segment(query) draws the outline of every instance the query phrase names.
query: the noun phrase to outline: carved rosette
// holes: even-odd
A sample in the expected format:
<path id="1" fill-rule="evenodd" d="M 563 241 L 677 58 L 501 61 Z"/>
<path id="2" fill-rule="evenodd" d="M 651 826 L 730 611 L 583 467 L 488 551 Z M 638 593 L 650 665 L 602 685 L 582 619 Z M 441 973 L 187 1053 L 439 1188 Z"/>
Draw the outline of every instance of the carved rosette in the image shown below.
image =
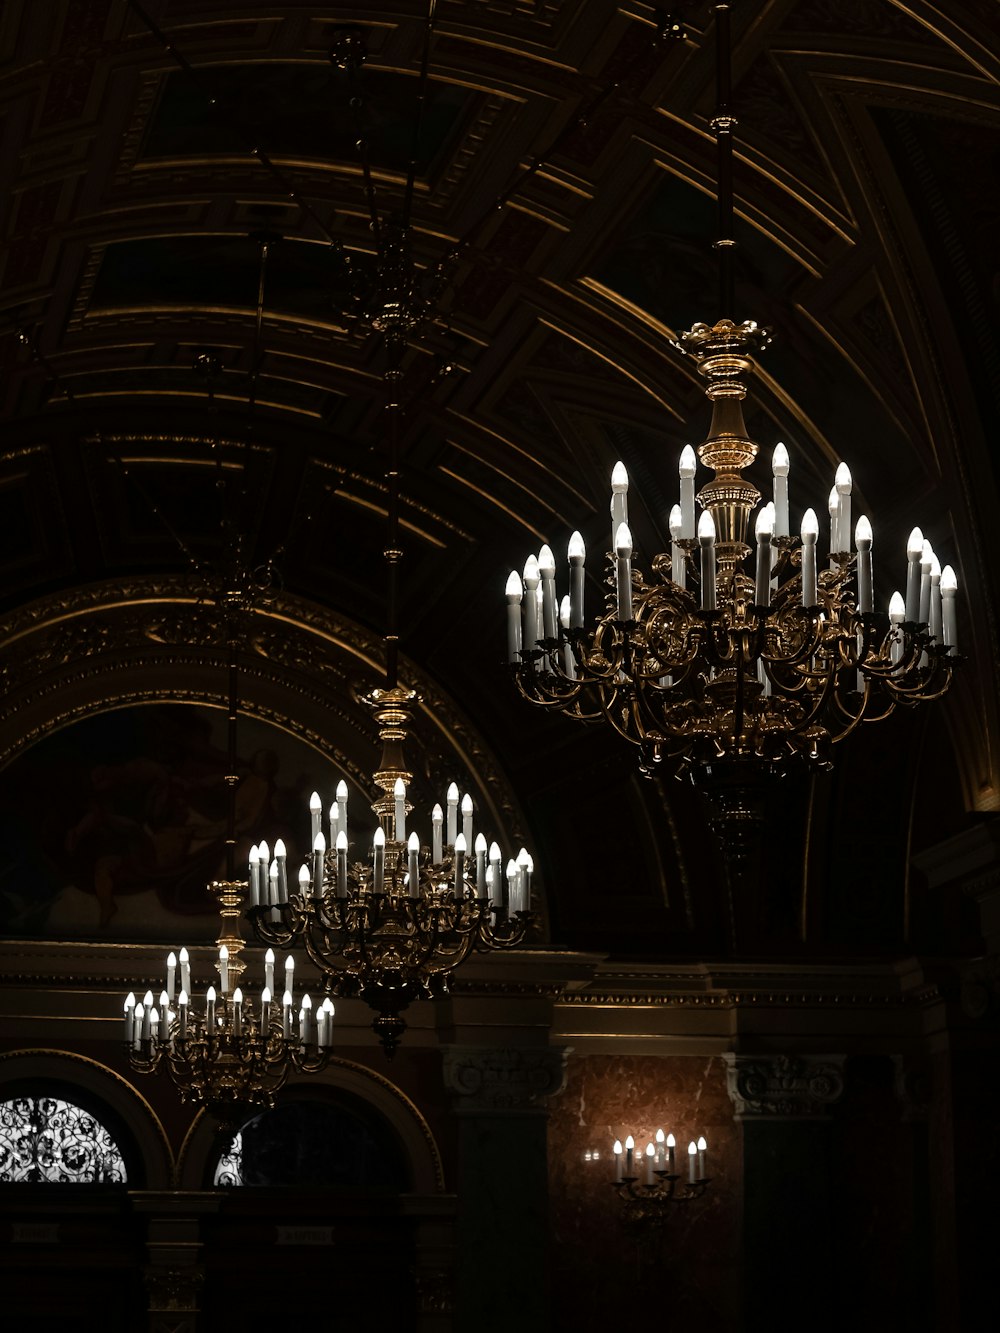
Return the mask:
<path id="1" fill-rule="evenodd" d="M 842 1096 L 844 1089 L 842 1068 L 845 1057 L 841 1055 L 807 1056 L 746 1056 L 729 1053 L 724 1056 L 727 1067 L 727 1088 L 737 1119 L 824 1119 L 830 1108 Z"/>
<path id="2" fill-rule="evenodd" d="M 457 1095 L 455 1105 L 459 1112 L 477 1114 L 533 1114 L 544 1113 L 546 1099 L 561 1092 L 565 1085 L 567 1048 L 506 1048 L 494 1049 L 475 1046 L 450 1046 L 444 1050 L 444 1079 L 446 1088 Z"/>

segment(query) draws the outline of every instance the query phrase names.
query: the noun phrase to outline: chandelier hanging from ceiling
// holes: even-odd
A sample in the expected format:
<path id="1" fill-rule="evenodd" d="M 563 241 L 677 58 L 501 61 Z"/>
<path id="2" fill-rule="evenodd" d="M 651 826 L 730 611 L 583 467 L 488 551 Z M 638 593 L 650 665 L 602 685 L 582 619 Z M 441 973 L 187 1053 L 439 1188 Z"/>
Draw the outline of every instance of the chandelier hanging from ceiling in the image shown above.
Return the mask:
<path id="1" fill-rule="evenodd" d="M 781 443 L 772 454 L 773 494 L 768 503 L 744 473 L 759 454 L 744 422 L 743 404 L 756 359 L 771 337 L 753 321 L 734 322 L 732 142 L 736 121 L 730 109 L 729 4 L 716 4 L 715 13 L 719 104 L 711 123 L 719 151 L 720 303 L 723 315 L 711 326 L 698 322 L 673 345 L 696 363 L 713 410 L 708 435 L 697 451 L 685 446 L 679 461 L 679 501 L 669 515 L 670 551 L 655 555 L 648 576 L 633 566 L 633 542 L 628 520 L 629 477 L 620 461 L 611 476 L 611 542 L 604 605 L 593 628 L 587 626 L 584 592 L 585 543 L 577 531 L 568 544 L 568 596 L 558 597 L 554 554 L 547 545 L 507 579 L 507 658 L 520 693 L 530 702 L 584 721 L 603 721 L 637 747 L 644 773 L 669 760 L 709 796 L 725 851 L 736 860 L 746 851 L 759 820 L 761 780 L 798 760 L 826 768 L 832 747 L 862 723 L 884 719 L 897 707 L 940 698 L 949 687 L 956 651 L 956 578 L 951 565 L 941 566 L 930 544 L 915 527 L 906 548 L 905 593 L 893 593 L 886 613 L 874 609 L 872 561 L 873 529 L 865 514 L 852 530 L 852 477 L 844 462 L 837 468 L 827 507 L 830 525 L 823 535 L 815 509 L 806 507 L 797 533 L 790 528 L 789 454 Z M 696 492 L 698 462 L 715 474 Z M 753 546 L 748 540 L 749 519 L 756 509 Z"/>

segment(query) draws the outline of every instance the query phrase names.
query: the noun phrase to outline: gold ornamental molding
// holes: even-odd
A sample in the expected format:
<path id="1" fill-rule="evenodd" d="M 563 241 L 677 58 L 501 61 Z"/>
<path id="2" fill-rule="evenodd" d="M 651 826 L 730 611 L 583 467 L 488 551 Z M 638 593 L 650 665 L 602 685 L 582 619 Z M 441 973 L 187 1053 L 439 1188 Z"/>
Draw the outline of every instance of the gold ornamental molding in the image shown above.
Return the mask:
<path id="1" fill-rule="evenodd" d="M 200 598 L 192 580 L 178 575 L 126 577 L 69 589 L 18 607 L 0 620 L 0 769 L 43 738 L 83 718 L 133 705 L 177 702 L 224 707 L 228 653 L 223 619 L 215 605 Z M 376 754 L 369 713 L 360 700 L 382 671 L 382 640 L 352 621 L 307 600 L 279 591 L 252 618 L 241 643 L 241 712 L 289 732 L 319 752 L 365 789 Z M 427 768 L 465 780 L 489 823 L 509 829 L 513 840 L 528 843 L 527 824 L 509 781 L 484 738 L 434 680 L 410 661 L 403 661 L 400 674 L 418 695 L 415 730 Z"/>

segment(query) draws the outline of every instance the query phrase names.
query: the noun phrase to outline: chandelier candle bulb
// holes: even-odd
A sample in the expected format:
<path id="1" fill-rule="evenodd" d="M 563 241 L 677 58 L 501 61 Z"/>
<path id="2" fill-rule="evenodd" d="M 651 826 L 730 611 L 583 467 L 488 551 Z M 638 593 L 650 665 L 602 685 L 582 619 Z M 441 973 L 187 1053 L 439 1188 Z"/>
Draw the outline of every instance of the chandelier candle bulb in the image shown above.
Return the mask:
<path id="1" fill-rule="evenodd" d="M 619 527 L 628 522 L 628 510 L 627 497 L 629 482 L 627 470 L 622 462 L 618 461 L 613 468 L 611 476 L 612 495 L 611 500 L 611 508 L 612 550 L 615 549 L 617 534 Z"/>
<path id="2" fill-rule="evenodd" d="M 312 1003 L 309 993 L 304 993 L 302 1000 L 302 1005 L 300 1011 L 300 1043 L 304 1047 L 312 1043 Z"/>
<path id="3" fill-rule="evenodd" d="M 627 524 L 623 522 L 618 528 L 615 539 L 616 567 L 616 579 L 618 619 L 624 623 L 629 623 L 632 619 L 631 557 L 633 548 L 631 534 Z"/>
<path id="4" fill-rule="evenodd" d="M 286 989 L 283 994 L 282 1001 L 282 1034 L 283 1040 L 289 1041 L 291 1033 L 291 1014 L 293 1001 L 291 992 Z"/>
<path id="5" fill-rule="evenodd" d="M 188 993 L 185 989 L 181 989 L 178 998 L 178 1038 L 185 1041 L 187 1037 L 189 1003 L 189 997 Z"/>
<path id="6" fill-rule="evenodd" d="M 935 554 L 932 559 L 930 574 L 930 600 L 928 626 L 931 637 L 939 644 L 942 640 L 942 616 L 941 581 L 942 569 L 938 559 Z"/>
<path id="7" fill-rule="evenodd" d="M 260 894 L 262 905 L 266 900 L 269 887 L 270 855 L 269 844 L 262 839 L 258 846 Z"/>
<path id="8" fill-rule="evenodd" d="M 326 1035 L 324 1045 L 328 1048 L 332 1045 L 333 1023 L 335 1016 L 335 1007 L 328 995 L 324 1000 L 323 1005 L 323 1009 L 326 1015 Z"/>
<path id="9" fill-rule="evenodd" d="M 215 1015 L 217 996 L 214 986 L 209 985 L 206 994 L 206 1034 L 210 1041 L 214 1040 L 215 1032 Z"/>
<path id="10" fill-rule="evenodd" d="M 523 602 L 524 619 L 523 632 L 523 649 L 525 653 L 533 651 L 536 647 L 538 636 L 538 612 L 537 593 L 540 576 L 536 557 L 532 554 L 526 560 L 523 572 L 524 595 Z"/>
<path id="11" fill-rule="evenodd" d="M 755 601 L 758 606 L 765 607 L 770 606 L 771 546 L 773 515 L 765 505 L 758 514 L 755 527 L 755 535 L 757 540 Z"/>
<path id="12" fill-rule="evenodd" d="M 322 832 L 318 832 L 314 840 L 312 858 L 312 890 L 314 898 L 320 898 L 323 892 L 324 868 L 326 845 L 326 839 Z"/>
<path id="13" fill-rule="evenodd" d="M 940 588 L 942 603 L 942 631 L 944 642 L 947 646 L 949 655 L 957 654 L 957 615 L 956 610 L 957 578 L 953 567 L 949 564 L 943 567 L 941 575 Z"/>
<path id="14" fill-rule="evenodd" d="M 256 844 L 250 848 L 248 863 L 248 874 L 251 906 L 256 906 L 260 904 L 259 854 L 258 848 Z"/>
<path id="15" fill-rule="evenodd" d="M 166 1040 L 168 1036 L 169 1026 L 169 1000 L 166 991 L 162 991 L 160 996 L 159 1009 L 159 1030 L 158 1035 L 161 1040 Z"/>
<path id="16" fill-rule="evenodd" d="M 419 894 L 419 863 L 420 841 L 416 832 L 412 832 L 409 836 L 407 844 L 408 866 L 408 873 L 409 881 L 408 888 L 410 898 L 416 898 Z"/>
<path id="17" fill-rule="evenodd" d="M 269 869 L 268 884 L 268 902 L 275 908 L 279 903 L 279 889 L 278 885 L 279 877 L 279 869 L 276 859 L 271 861 Z M 276 915 L 272 914 L 272 919 L 277 919 Z"/>
<path id="18" fill-rule="evenodd" d="M 574 629 L 584 628 L 584 567 L 586 551 L 584 541 L 579 531 L 574 531 L 570 538 L 568 546 L 569 576 L 570 589 L 569 596 L 569 626 Z"/>
<path id="19" fill-rule="evenodd" d="M 538 564 L 542 593 L 542 617 L 543 637 L 548 640 L 554 640 L 558 637 L 555 584 L 556 565 L 554 555 L 550 547 L 545 543 L 538 554 Z"/>
<path id="20" fill-rule="evenodd" d="M 334 800 L 331 805 L 329 813 L 329 836 L 328 845 L 332 847 L 335 845 L 336 838 L 340 828 L 340 813 L 339 802 Z"/>
<path id="21" fill-rule="evenodd" d="M 707 1161 L 707 1142 L 704 1136 L 700 1136 L 697 1141 L 698 1175 L 698 1180 L 704 1180 L 707 1175 L 706 1165 Z"/>
<path id="22" fill-rule="evenodd" d="M 902 659 L 904 643 L 901 628 L 907 617 L 903 596 L 896 590 L 890 599 L 888 613 L 890 624 L 892 628 L 892 638 L 890 648 L 890 660 L 893 665 L 898 665 Z"/>
<path id="23" fill-rule="evenodd" d="M 675 1157 L 676 1141 L 673 1133 L 669 1133 L 666 1139 L 668 1173 L 675 1174 Z"/>
<path id="24" fill-rule="evenodd" d="M 444 815 L 440 804 L 435 804 L 432 811 L 432 864 L 439 865 L 443 859 L 443 838 L 442 834 Z"/>
<path id="25" fill-rule="evenodd" d="M 449 785 L 446 796 L 447 810 L 446 841 L 448 846 L 454 847 L 456 837 L 458 830 L 458 816 L 459 792 L 456 784 L 453 782 Z"/>
<path id="26" fill-rule="evenodd" d="M 166 992 L 168 996 L 169 1003 L 173 1003 L 175 995 L 176 969 L 177 961 L 175 953 L 172 951 L 168 953 L 166 969 Z"/>
<path id="27" fill-rule="evenodd" d="M 569 638 L 568 632 L 571 627 L 571 604 L 569 596 L 564 596 L 560 604 L 560 622 L 563 632 L 563 668 L 567 678 L 572 681 L 576 679 L 576 668 L 572 644 Z"/>
<path id="28" fill-rule="evenodd" d="M 270 1024 L 270 1009 L 272 1001 L 272 993 L 271 988 L 265 985 L 261 992 L 260 1000 L 261 1008 L 261 1031 L 262 1037 L 266 1040 Z"/>
<path id="29" fill-rule="evenodd" d="M 476 835 L 474 846 L 476 865 L 476 874 L 477 896 L 481 898 L 487 898 L 486 878 L 488 845 L 485 837 L 481 832 Z"/>
<path id="30" fill-rule="evenodd" d="M 696 1183 L 697 1175 L 697 1147 L 695 1141 L 689 1142 L 688 1157 L 688 1182 L 692 1184 Z"/>
<path id="31" fill-rule="evenodd" d="M 654 1183 L 655 1148 L 652 1142 L 648 1142 L 645 1154 L 646 1163 L 645 1184 L 651 1187 Z"/>
<path id="32" fill-rule="evenodd" d="M 298 888 L 299 896 L 304 899 L 308 896 L 312 886 L 313 878 L 311 870 L 308 864 L 304 863 L 300 866 L 298 873 Z"/>
<path id="33" fill-rule="evenodd" d="M 838 506 L 837 543 L 836 550 L 838 554 L 846 555 L 850 552 L 852 475 L 848 466 L 844 461 L 838 465 L 835 476 L 835 486 L 839 500 Z"/>
<path id="34" fill-rule="evenodd" d="M 179 959 L 181 976 L 180 981 L 181 988 L 190 995 L 191 991 L 190 966 L 189 955 L 186 947 L 182 947 L 179 952 Z"/>
<path id="35" fill-rule="evenodd" d="M 713 517 L 709 510 L 704 510 L 698 522 L 697 537 L 700 547 L 701 608 L 704 612 L 717 610 L 716 591 L 715 545 L 716 537 L 716 529 Z"/>
<path id="36" fill-rule="evenodd" d="M 530 879 L 532 863 L 526 848 L 521 848 L 516 861 L 517 869 L 517 912 L 524 912 L 530 909 Z"/>
<path id="37" fill-rule="evenodd" d="M 815 511 L 809 507 L 803 516 L 800 533 L 802 545 L 801 552 L 802 606 L 807 609 L 815 607 L 818 601 L 817 580 L 817 558 L 816 549 L 819 526 Z"/>
<path id="38" fill-rule="evenodd" d="M 342 831 L 337 833 L 336 844 L 337 870 L 337 895 L 344 898 L 347 894 L 348 878 L 348 843 L 346 833 Z"/>
<path id="39" fill-rule="evenodd" d="M 522 613 L 521 608 L 523 589 L 521 577 L 515 571 L 511 571 L 506 584 L 507 616 L 507 656 L 508 664 L 517 665 L 520 660 L 522 645 L 522 631 L 521 627 Z"/>
<path id="40" fill-rule="evenodd" d="M 473 823 L 474 807 L 471 795 L 467 793 L 462 797 L 461 809 L 465 842 L 467 851 L 473 843 Z"/>
<path id="41" fill-rule="evenodd" d="M 237 987 L 233 992 L 232 1001 L 233 1014 L 232 1015 L 232 1024 L 233 1034 L 236 1038 L 242 1035 L 242 1016 L 243 996 L 241 988 Z"/>
<path id="42" fill-rule="evenodd" d="M 631 1178 L 633 1174 L 634 1139 L 632 1135 L 628 1135 L 625 1141 L 625 1173 L 627 1177 Z"/>
<path id="43" fill-rule="evenodd" d="M 339 821 L 338 832 L 343 832 L 345 837 L 349 836 L 348 825 L 348 789 L 345 781 L 341 780 L 337 784 L 336 796 L 339 812 Z"/>
<path id="44" fill-rule="evenodd" d="M 375 894 L 382 894 L 384 890 L 385 846 L 385 835 L 383 830 L 380 826 L 375 831 L 373 838 L 373 890 Z"/>
<path id="45" fill-rule="evenodd" d="M 499 912 L 503 905 L 503 888 L 502 855 L 499 844 L 495 841 L 490 844 L 489 851 L 490 871 L 492 872 L 490 897 L 491 903 Z"/>
<path id="46" fill-rule="evenodd" d="M 314 791 L 311 795 L 309 800 L 310 822 L 311 826 L 310 831 L 310 842 L 314 844 L 317 834 L 321 831 L 322 811 L 322 802 L 318 792 Z"/>
<path id="47" fill-rule="evenodd" d="M 697 466 L 697 459 L 692 445 L 686 444 L 681 452 L 678 464 L 681 520 L 680 538 L 688 540 L 694 539 L 696 534 L 695 501 L 695 478 Z"/>
<path id="48" fill-rule="evenodd" d="M 830 520 L 830 529 L 829 568 L 833 570 L 837 567 L 837 562 L 834 557 L 839 539 L 839 533 L 838 529 L 840 500 L 835 485 L 830 492 L 828 500 L 828 509 Z"/>
<path id="49" fill-rule="evenodd" d="M 464 895 L 464 866 L 467 849 L 467 843 L 464 834 L 460 833 L 456 837 L 454 845 L 454 877 L 453 888 L 455 899 L 461 899 Z"/>
<path id="50" fill-rule="evenodd" d="M 124 1022 L 125 1028 L 124 1035 L 124 1039 L 128 1044 L 133 1040 L 134 1030 L 134 1018 L 136 1002 L 136 998 L 133 992 L 129 992 L 124 1003 Z"/>
<path id="51" fill-rule="evenodd" d="M 394 785 L 394 839 L 398 842 L 406 842 L 406 787 L 402 778 L 397 778 Z"/>
<path id="52" fill-rule="evenodd" d="M 863 514 L 858 520 L 855 531 L 855 543 L 857 550 L 857 575 L 858 609 L 863 614 L 870 614 L 874 608 L 873 593 L 872 546 L 873 534 L 870 520 Z"/>
<path id="53" fill-rule="evenodd" d="M 907 544 L 907 571 L 905 605 L 905 621 L 914 624 L 918 623 L 920 599 L 920 563 L 923 550 L 923 536 L 919 527 L 915 527 L 911 532 Z"/>
<path id="54" fill-rule="evenodd" d="M 507 882 L 507 907 L 509 916 L 513 918 L 516 914 L 518 890 L 518 869 L 516 860 L 510 858 L 507 863 L 505 874 Z"/>
<path id="55" fill-rule="evenodd" d="M 289 995 L 289 1005 L 293 1005 L 294 983 L 294 959 L 292 955 L 287 955 L 284 968 L 284 986 L 285 990 Z"/>
<path id="56" fill-rule="evenodd" d="M 268 948 L 265 953 L 264 959 L 265 969 L 265 987 L 269 994 L 273 995 L 274 989 L 274 977 L 275 955 L 272 948 Z"/>
<path id="57" fill-rule="evenodd" d="M 219 950 L 218 965 L 220 976 L 220 988 L 223 995 L 227 993 L 229 989 L 229 951 L 227 945 L 222 945 Z"/>
<path id="58" fill-rule="evenodd" d="M 665 1138 L 663 1128 L 659 1128 L 656 1132 L 655 1138 L 656 1148 L 656 1163 L 657 1169 L 662 1169 L 665 1161 Z"/>
<path id="59" fill-rule="evenodd" d="M 671 509 L 668 522 L 671 539 L 671 578 L 675 585 L 682 589 L 686 589 L 686 559 L 683 547 L 679 544 L 682 536 L 683 528 L 681 508 L 679 504 L 675 504 Z"/>
<path id="60" fill-rule="evenodd" d="M 773 501 L 775 509 L 774 536 L 779 537 L 789 537 L 789 510 L 788 491 L 789 457 L 786 446 L 780 442 L 775 447 L 772 455 Z"/>
<path id="61" fill-rule="evenodd" d="M 620 1140 L 615 1140 L 613 1147 L 613 1152 L 615 1160 L 615 1179 L 616 1183 L 621 1183 L 623 1176 L 623 1146 Z"/>
<path id="62" fill-rule="evenodd" d="M 929 621 L 930 595 L 930 574 L 934 556 L 932 544 L 925 538 L 922 544 L 920 560 L 920 585 L 918 619 L 920 624 L 927 625 Z"/>
<path id="63" fill-rule="evenodd" d="M 288 903 L 288 896 L 286 866 L 286 848 L 283 840 L 279 838 L 275 844 L 274 855 L 276 867 L 277 889 L 277 897 L 275 901 L 280 904 Z"/>

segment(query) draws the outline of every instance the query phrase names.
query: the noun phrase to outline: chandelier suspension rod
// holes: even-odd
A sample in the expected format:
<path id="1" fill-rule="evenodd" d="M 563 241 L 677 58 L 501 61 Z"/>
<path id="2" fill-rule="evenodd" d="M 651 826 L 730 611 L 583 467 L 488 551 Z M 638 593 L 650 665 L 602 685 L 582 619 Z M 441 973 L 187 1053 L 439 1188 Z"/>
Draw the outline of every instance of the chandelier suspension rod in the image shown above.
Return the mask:
<path id="1" fill-rule="evenodd" d="M 400 365 L 404 346 L 403 339 L 390 332 L 385 335 L 386 363 L 385 382 L 389 453 L 386 473 L 387 493 L 387 544 L 384 552 L 387 576 L 387 594 L 385 650 L 386 689 L 394 689 L 398 682 L 398 602 L 399 564 L 403 555 L 399 533 L 400 486 L 399 481 L 400 457 L 400 392 L 402 373 Z"/>
<path id="2" fill-rule="evenodd" d="M 425 28 L 417 95 L 417 106 L 414 122 L 410 157 L 402 211 L 402 225 L 405 230 L 409 227 L 412 209 L 419 144 L 426 105 L 429 76 L 430 50 L 436 16 L 436 0 L 429 0 Z"/>
<path id="3" fill-rule="evenodd" d="M 714 6 L 716 49 L 716 109 L 710 125 L 716 135 L 717 153 L 717 195 L 718 237 L 714 244 L 719 256 L 719 318 L 735 318 L 734 266 L 736 243 L 734 236 L 733 158 L 733 134 L 738 122 L 732 110 L 730 3 L 719 3 Z"/>

